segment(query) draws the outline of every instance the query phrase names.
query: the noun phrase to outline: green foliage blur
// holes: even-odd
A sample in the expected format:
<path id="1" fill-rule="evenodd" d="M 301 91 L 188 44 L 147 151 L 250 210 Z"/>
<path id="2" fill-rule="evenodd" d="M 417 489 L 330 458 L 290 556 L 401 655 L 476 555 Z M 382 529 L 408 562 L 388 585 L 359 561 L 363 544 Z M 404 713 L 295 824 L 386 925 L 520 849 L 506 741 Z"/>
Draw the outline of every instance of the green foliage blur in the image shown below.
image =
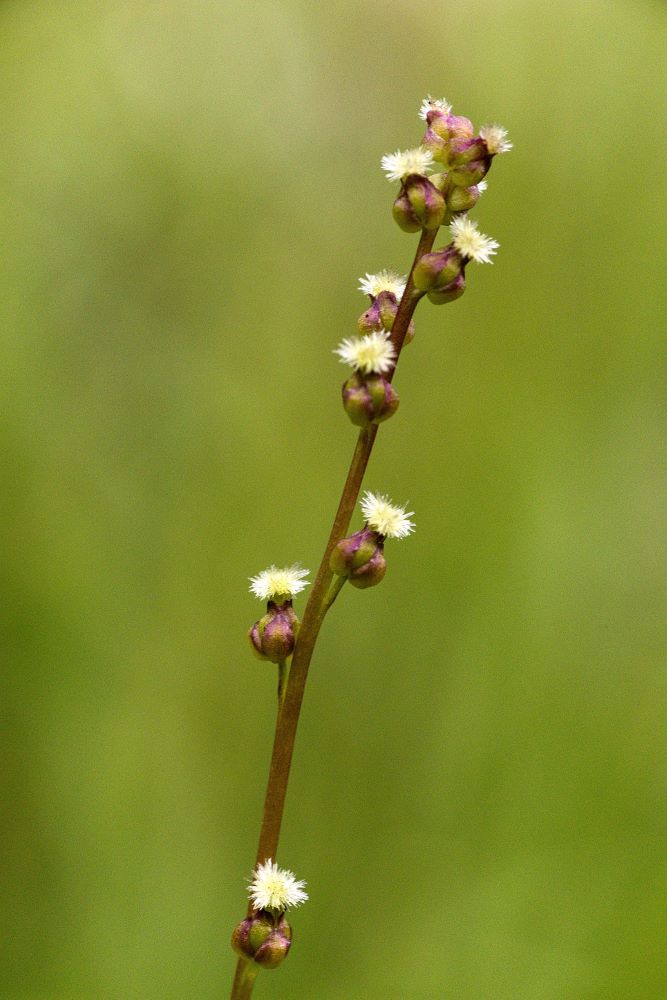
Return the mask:
<path id="1" fill-rule="evenodd" d="M 217 1000 L 228 995 L 234 961 L 228 937 L 244 911 L 272 739 L 276 672 L 250 655 L 245 632 L 262 611 L 246 580 L 271 562 L 317 566 L 356 436 L 338 400 L 344 370 L 331 352 L 365 307 L 357 276 L 386 267 L 407 271 L 417 241 L 391 222 L 392 186 L 378 169 L 381 154 L 418 144 L 424 127 L 415 114 L 425 95 L 445 96 L 477 124 L 500 121 L 516 147 L 495 163 L 474 218 L 502 245 L 493 267 L 470 265 L 466 296 L 445 308 L 422 304 L 396 380 L 402 408 L 381 431 L 365 485 L 415 510 L 416 535 L 387 545 L 388 573 L 380 589 L 343 592 L 322 633 L 306 693 L 279 861 L 307 880 L 312 900 L 293 915 L 295 945 L 283 969 L 261 974 L 255 993 L 259 1000 L 659 1000 L 667 996 L 665 656 L 660 530 L 662 403 L 659 360 L 664 320 L 664 7 L 655 1 L 479 0 L 469 4 L 356 2 L 7 0 L 0 6 L 2 475 L 3 795 L 1 1000 Z"/>

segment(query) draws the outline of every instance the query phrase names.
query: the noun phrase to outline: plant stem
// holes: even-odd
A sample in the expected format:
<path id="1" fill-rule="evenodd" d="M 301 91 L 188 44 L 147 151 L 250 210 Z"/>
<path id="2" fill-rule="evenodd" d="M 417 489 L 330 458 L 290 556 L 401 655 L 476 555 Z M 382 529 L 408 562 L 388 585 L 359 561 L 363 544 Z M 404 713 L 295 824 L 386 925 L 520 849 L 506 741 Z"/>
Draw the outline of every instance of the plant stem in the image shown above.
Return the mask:
<path id="1" fill-rule="evenodd" d="M 290 667 L 287 686 L 279 706 L 256 860 L 256 866 L 276 858 L 288 781 L 299 716 L 310 662 L 323 620 L 338 591 L 331 596 L 330 586 L 333 575 L 329 567 L 329 558 L 334 547 L 347 533 L 378 430 L 377 424 L 360 431 L 327 544 L 309 596 Z M 391 381 L 396 369 L 409 324 L 418 301 L 412 279 L 413 271 L 421 256 L 431 250 L 435 239 L 436 231 L 422 231 L 405 289 L 393 323 L 391 337 L 396 353 L 395 366 L 387 377 Z M 245 1000 L 251 993 L 239 992 L 239 969 L 244 960 L 240 958 L 230 1000 Z"/>
<path id="2" fill-rule="evenodd" d="M 282 706 L 285 696 L 287 686 L 287 682 L 289 674 L 289 665 L 286 660 L 278 662 L 278 687 L 277 691 L 278 697 L 278 707 Z"/>
<path id="3" fill-rule="evenodd" d="M 250 961 L 240 958 L 237 964 L 232 992 L 232 996 L 233 1000 L 248 1000 L 251 996 L 254 983 L 260 968 Z"/>

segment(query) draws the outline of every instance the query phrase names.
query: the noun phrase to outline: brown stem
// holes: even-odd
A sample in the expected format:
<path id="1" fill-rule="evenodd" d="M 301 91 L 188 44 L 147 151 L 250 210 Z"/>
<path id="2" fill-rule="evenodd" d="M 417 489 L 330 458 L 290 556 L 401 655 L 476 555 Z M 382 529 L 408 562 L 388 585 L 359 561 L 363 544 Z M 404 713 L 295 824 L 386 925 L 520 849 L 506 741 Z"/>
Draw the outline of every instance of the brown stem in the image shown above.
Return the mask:
<path id="1" fill-rule="evenodd" d="M 347 532 L 377 433 L 377 424 L 360 431 L 329 537 L 305 610 L 289 673 L 286 692 L 278 713 L 256 860 L 257 865 L 276 858 L 292 757 L 300 711 L 309 667 L 316 641 L 327 610 L 326 599 L 333 574 L 328 566 L 332 549 Z M 396 351 L 396 362 L 389 378 L 393 378 L 409 324 L 418 301 L 412 279 L 414 269 L 422 255 L 430 251 L 437 231 L 422 231 L 405 289 L 393 323 L 391 339 Z M 245 961 L 240 958 L 230 1000 L 239 1000 L 251 994 L 240 994 L 240 964 Z"/>
<path id="2" fill-rule="evenodd" d="M 357 501 L 363 478 L 378 430 L 377 424 L 360 432 L 327 544 L 308 600 L 293 657 L 284 703 L 278 715 L 256 862 L 260 865 L 270 858 L 276 858 L 285 798 L 299 715 L 312 654 L 325 614 L 324 602 L 333 575 L 329 567 L 329 559 L 334 546 L 346 534 Z M 393 324 L 391 340 L 396 350 L 396 364 L 402 348 L 409 323 L 418 302 L 413 296 L 412 271 L 422 255 L 431 249 L 435 238 L 435 232 L 423 231 L 415 256 L 406 287 Z"/>

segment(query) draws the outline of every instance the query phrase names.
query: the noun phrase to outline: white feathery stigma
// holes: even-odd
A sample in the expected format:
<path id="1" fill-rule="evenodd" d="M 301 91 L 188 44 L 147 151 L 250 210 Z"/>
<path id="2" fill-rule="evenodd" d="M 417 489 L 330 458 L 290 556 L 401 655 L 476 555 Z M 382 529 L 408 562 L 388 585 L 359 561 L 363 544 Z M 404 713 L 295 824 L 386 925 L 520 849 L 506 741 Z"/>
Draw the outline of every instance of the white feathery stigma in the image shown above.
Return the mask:
<path id="1" fill-rule="evenodd" d="M 291 871 L 282 869 L 269 858 L 264 864 L 260 864 L 253 873 L 253 877 L 248 887 L 248 896 L 256 910 L 269 910 L 282 912 L 291 907 L 295 907 L 308 900 L 308 895 L 304 890 L 305 882 L 297 879 Z"/>
<path id="2" fill-rule="evenodd" d="M 389 270 L 383 270 L 375 274 L 366 273 L 365 277 L 360 278 L 359 291 L 370 296 L 374 299 L 383 291 L 391 292 L 399 302 L 406 287 L 407 280 L 405 276 L 401 276 Z"/>
<path id="3" fill-rule="evenodd" d="M 390 333 L 384 330 L 372 332 L 360 338 L 345 338 L 334 351 L 338 356 L 341 362 L 364 374 L 384 374 L 392 368 L 395 362 L 395 349 L 390 340 Z"/>
<path id="4" fill-rule="evenodd" d="M 508 134 L 506 129 L 496 124 L 484 125 L 480 130 L 479 134 L 486 144 L 488 150 L 491 155 L 502 153 L 509 151 L 513 148 L 512 142 L 508 140 Z"/>
<path id="5" fill-rule="evenodd" d="M 361 509 L 365 519 L 367 526 L 386 538 L 402 538 L 414 531 L 415 525 L 409 518 L 414 512 L 405 510 L 405 508 L 392 504 L 387 496 L 366 491 L 360 502 Z"/>
<path id="6" fill-rule="evenodd" d="M 497 241 L 479 232 L 477 223 L 464 215 L 456 217 L 449 226 L 453 239 L 453 244 L 462 256 L 476 261 L 480 263 L 492 263 L 491 256 L 495 254 L 500 245 Z"/>
<path id="7" fill-rule="evenodd" d="M 451 105 L 444 99 L 433 99 L 430 95 L 423 100 L 419 112 L 419 117 L 426 122 L 428 113 L 433 110 L 438 110 L 447 116 L 451 111 Z"/>
<path id="8" fill-rule="evenodd" d="M 476 186 L 479 194 L 484 193 L 488 188 L 488 181 L 485 179 L 481 179 Z"/>
<path id="9" fill-rule="evenodd" d="M 398 150 L 394 153 L 383 156 L 381 160 L 381 165 L 386 174 L 389 181 L 401 181 L 406 175 L 414 174 L 426 176 L 433 164 L 433 154 L 423 146 L 414 148 L 402 151 Z"/>
<path id="10" fill-rule="evenodd" d="M 281 596 L 290 598 L 299 593 L 310 583 L 304 579 L 309 574 L 310 570 L 302 568 L 298 563 L 289 567 L 279 568 L 273 565 L 251 578 L 249 590 L 259 599 L 266 600 Z"/>

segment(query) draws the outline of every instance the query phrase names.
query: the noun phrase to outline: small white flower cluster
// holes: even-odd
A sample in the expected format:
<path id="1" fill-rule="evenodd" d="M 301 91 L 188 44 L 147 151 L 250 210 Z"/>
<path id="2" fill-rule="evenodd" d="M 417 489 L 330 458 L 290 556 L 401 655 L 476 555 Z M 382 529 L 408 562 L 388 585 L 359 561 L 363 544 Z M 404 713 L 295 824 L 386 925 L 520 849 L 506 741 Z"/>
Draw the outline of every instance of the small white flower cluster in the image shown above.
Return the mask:
<path id="1" fill-rule="evenodd" d="M 480 263 L 492 263 L 491 256 L 495 254 L 500 245 L 497 241 L 483 234 L 479 231 L 477 223 L 466 215 L 456 216 L 450 225 L 450 229 L 453 239 L 453 244 L 462 256 Z"/>
<path id="2" fill-rule="evenodd" d="M 269 600 L 280 596 L 291 598 L 302 591 L 309 584 L 305 579 L 310 570 L 302 568 L 299 564 L 295 564 L 290 567 L 279 568 L 273 565 L 251 578 L 249 590 L 257 597 L 262 600 Z"/>
<path id="3" fill-rule="evenodd" d="M 490 154 L 494 155 L 510 151 L 514 146 L 508 139 L 508 134 L 506 129 L 496 124 L 490 124 L 482 127 L 479 132 L 480 136 L 485 142 Z"/>
<path id="4" fill-rule="evenodd" d="M 361 499 L 360 504 L 367 526 L 386 538 L 404 538 L 415 530 L 415 525 L 409 518 L 415 512 L 406 511 L 404 507 L 393 505 L 387 496 L 366 491 Z"/>
<path id="5" fill-rule="evenodd" d="M 450 114 L 452 109 L 450 104 L 444 99 L 433 99 L 430 95 L 423 100 L 419 112 L 419 117 L 426 122 L 428 113 L 433 110 L 437 110 L 446 115 Z"/>
<path id="6" fill-rule="evenodd" d="M 386 291 L 392 293 L 399 302 L 406 288 L 406 277 L 387 270 L 383 270 L 375 274 L 366 273 L 365 276 L 359 279 L 359 291 L 370 296 L 375 300 L 381 292 Z"/>
<path id="7" fill-rule="evenodd" d="M 413 174 L 425 176 L 429 173 L 434 161 L 432 153 L 423 146 L 402 151 L 398 150 L 394 153 L 383 156 L 380 164 L 390 182 L 403 180 L 406 176 Z"/>
<path id="8" fill-rule="evenodd" d="M 364 374 L 384 374 L 392 368 L 395 362 L 395 349 L 390 340 L 390 333 L 384 330 L 372 332 L 362 337 L 344 339 L 334 351 L 339 357 L 341 362 Z"/>
<path id="9" fill-rule="evenodd" d="M 253 877 L 248 887 L 248 896 L 256 910 L 266 910 L 282 912 L 289 908 L 298 906 L 308 899 L 308 895 L 304 890 L 305 882 L 297 879 L 291 871 L 281 868 L 269 858 L 265 863 L 258 865 L 253 873 Z"/>

